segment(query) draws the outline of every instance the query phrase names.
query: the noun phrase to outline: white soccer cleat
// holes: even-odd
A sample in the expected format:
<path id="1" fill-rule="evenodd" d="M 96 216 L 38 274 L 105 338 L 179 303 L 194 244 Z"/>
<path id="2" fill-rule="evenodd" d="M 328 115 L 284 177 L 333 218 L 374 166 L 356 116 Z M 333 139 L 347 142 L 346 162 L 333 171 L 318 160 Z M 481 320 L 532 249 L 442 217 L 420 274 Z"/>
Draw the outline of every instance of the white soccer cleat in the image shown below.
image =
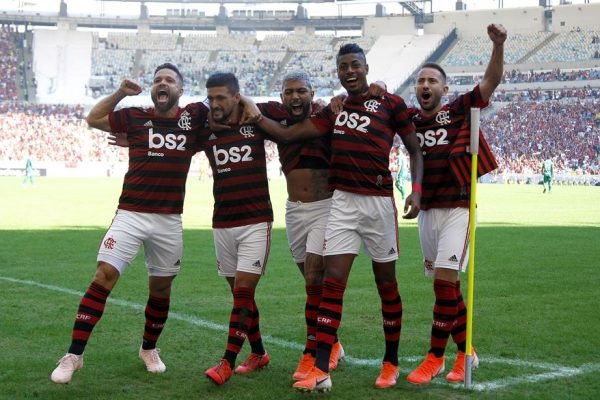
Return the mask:
<path id="1" fill-rule="evenodd" d="M 165 372 L 166 368 L 165 364 L 161 360 L 159 355 L 160 349 L 156 348 L 147 350 L 143 350 L 140 346 L 139 354 L 139 358 L 143 360 L 146 366 L 147 371 L 153 373 L 161 373 Z"/>
<path id="2" fill-rule="evenodd" d="M 83 367 L 83 354 L 79 355 L 68 353 L 57 362 L 57 366 L 52 373 L 50 378 L 54 383 L 63 384 L 68 384 L 71 380 L 74 373 L 79 370 Z"/>

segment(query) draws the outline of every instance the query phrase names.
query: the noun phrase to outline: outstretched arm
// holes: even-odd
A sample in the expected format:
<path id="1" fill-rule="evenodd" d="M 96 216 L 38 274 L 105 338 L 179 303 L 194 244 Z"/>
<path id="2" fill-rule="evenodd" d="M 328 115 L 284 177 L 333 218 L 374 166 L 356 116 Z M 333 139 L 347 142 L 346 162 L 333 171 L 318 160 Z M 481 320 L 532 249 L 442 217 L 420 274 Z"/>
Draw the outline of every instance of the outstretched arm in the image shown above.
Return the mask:
<path id="1" fill-rule="evenodd" d="M 140 85 L 133 81 L 125 78 L 121 83 L 119 87 L 115 92 L 99 101 L 90 111 L 86 119 L 89 126 L 98 129 L 105 131 L 110 132 L 110 125 L 108 116 L 115 108 L 118 103 L 125 97 L 139 94 L 142 90 Z"/>
<path id="2" fill-rule="evenodd" d="M 259 118 L 255 121 L 257 126 L 272 137 L 277 143 L 286 143 L 298 140 L 311 138 L 322 135 L 323 133 L 319 131 L 315 125 L 307 118 L 288 127 L 286 127 L 275 121 L 263 116 L 253 100 L 247 97 L 242 97 L 241 102 L 243 105 L 245 110 L 248 109 L 248 115 L 254 115 L 258 114 Z"/>
<path id="3" fill-rule="evenodd" d="M 323 133 L 319 131 L 315 125 L 307 118 L 288 127 L 284 126 L 280 123 L 263 116 L 257 124 L 262 130 L 266 132 L 278 143 L 287 143 L 299 140 L 308 139 L 322 135 Z"/>
<path id="4" fill-rule="evenodd" d="M 483 100 L 488 101 L 494 91 L 501 81 L 503 76 L 504 54 L 504 43 L 507 37 L 507 30 L 500 24 L 490 24 L 487 28 L 488 35 L 493 43 L 493 47 L 491 57 L 481 82 L 480 85 L 480 92 Z"/>

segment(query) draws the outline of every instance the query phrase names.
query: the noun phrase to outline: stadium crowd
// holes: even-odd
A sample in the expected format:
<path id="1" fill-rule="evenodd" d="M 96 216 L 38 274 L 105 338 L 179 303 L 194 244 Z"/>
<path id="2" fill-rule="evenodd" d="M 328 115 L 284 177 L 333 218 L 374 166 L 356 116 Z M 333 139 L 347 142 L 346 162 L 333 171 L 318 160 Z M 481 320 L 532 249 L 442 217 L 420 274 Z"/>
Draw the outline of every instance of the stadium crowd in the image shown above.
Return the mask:
<path id="1" fill-rule="evenodd" d="M 499 173 L 509 180 L 515 180 L 514 176 L 523 176 L 518 179 L 528 179 L 539 172 L 542 161 L 547 158 L 553 159 L 558 176 L 568 180 L 569 176 L 598 175 L 600 171 L 599 161 L 600 151 L 600 119 L 597 114 L 600 101 L 596 98 L 579 99 L 571 97 L 567 100 L 556 100 L 539 102 L 525 101 L 516 101 L 508 103 L 483 123 L 483 128 L 499 163 Z"/>
<path id="2" fill-rule="evenodd" d="M 18 94 L 18 89 L 17 85 L 18 77 L 18 66 L 17 48 L 15 44 L 16 34 L 12 28 L 3 24 L 0 30 L 0 101 L 13 100 L 17 98 Z"/>
<path id="3" fill-rule="evenodd" d="M 597 96 L 584 98 L 570 97 L 565 99 L 538 102 L 519 100 L 507 103 L 485 118 L 481 124 L 500 165 L 495 179 L 512 182 L 526 182 L 537 174 L 542 161 L 547 157 L 554 158 L 558 183 L 577 181 L 581 176 L 600 175 L 600 119 L 597 115 L 600 103 Z M 127 162 L 126 151 L 109 145 L 105 134 L 97 130 L 89 129 L 84 119 L 86 112 L 82 106 L 60 105 L 47 105 L 17 102 L 2 102 L 0 106 L 0 160 L 9 161 L 24 160 L 29 157 L 38 162 L 65 162 L 67 167 L 76 167 L 78 163 L 86 161 Z M 267 160 L 271 170 L 271 176 L 280 174 L 277 149 L 274 143 L 267 142 Z M 209 176 L 205 157 L 196 157 L 192 167 L 201 176 Z M 390 154 L 390 166 L 393 171 L 396 164 L 396 151 Z"/>
<path id="4" fill-rule="evenodd" d="M 29 158 L 38 162 L 64 162 L 66 167 L 75 168 L 81 162 L 97 161 L 120 162 L 127 160 L 127 153 L 119 149 L 109 147 L 104 133 L 89 128 L 85 120 L 85 111 L 82 106 L 60 105 L 50 105 L 16 102 L 5 102 L 0 104 L 0 161 L 17 161 Z"/>
<path id="5" fill-rule="evenodd" d="M 596 80 L 600 79 L 600 69 L 585 69 L 565 71 L 556 68 L 548 71 L 538 71 L 532 70 L 526 71 L 522 71 L 518 69 L 513 69 L 504 73 L 504 77 L 502 83 L 526 83 L 549 82 L 564 82 L 577 81 Z M 480 75 L 457 75 L 448 77 L 448 85 L 472 85 L 476 83 L 481 79 Z"/>

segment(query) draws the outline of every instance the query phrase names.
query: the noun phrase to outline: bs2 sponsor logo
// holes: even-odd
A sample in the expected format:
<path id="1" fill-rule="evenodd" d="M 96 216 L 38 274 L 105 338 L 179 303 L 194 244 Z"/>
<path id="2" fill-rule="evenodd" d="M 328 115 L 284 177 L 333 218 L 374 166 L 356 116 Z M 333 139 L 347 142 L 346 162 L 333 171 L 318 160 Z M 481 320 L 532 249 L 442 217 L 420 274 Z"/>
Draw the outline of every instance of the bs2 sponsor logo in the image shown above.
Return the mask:
<path id="1" fill-rule="evenodd" d="M 370 118 L 366 116 L 361 116 L 357 113 L 348 113 L 347 111 L 343 111 L 338 114 L 335 123 L 336 126 L 346 126 L 351 129 L 355 129 L 360 132 L 367 133 L 367 128 L 370 123 Z"/>
<path id="2" fill-rule="evenodd" d="M 213 153 L 216 165 L 221 166 L 226 164 L 230 162 L 235 163 L 253 161 L 253 158 L 251 154 L 251 148 L 249 145 L 245 145 L 241 147 L 234 146 L 228 149 L 219 149 L 215 146 L 213 146 Z"/>
<path id="3" fill-rule="evenodd" d="M 431 147 L 445 145 L 449 144 L 447 137 L 448 134 L 445 128 L 440 128 L 436 130 L 428 130 L 424 133 L 418 132 L 416 134 L 421 148 L 426 147 Z"/>
<path id="4" fill-rule="evenodd" d="M 185 151 L 186 149 L 185 145 L 187 140 L 186 136 L 182 134 L 178 135 L 171 133 L 164 135 L 160 133 L 154 133 L 152 127 L 149 129 L 148 144 L 149 149 L 160 149 L 165 148 L 171 150 Z"/>

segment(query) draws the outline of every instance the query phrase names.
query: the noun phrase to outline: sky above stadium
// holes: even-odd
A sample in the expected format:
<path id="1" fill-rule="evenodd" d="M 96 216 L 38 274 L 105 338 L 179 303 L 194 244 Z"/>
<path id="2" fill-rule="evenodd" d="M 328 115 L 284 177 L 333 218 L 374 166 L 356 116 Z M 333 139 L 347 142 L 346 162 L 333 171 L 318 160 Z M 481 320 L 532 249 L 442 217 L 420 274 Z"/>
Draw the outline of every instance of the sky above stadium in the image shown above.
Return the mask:
<path id="1" fill-rule="evenodd" d="M 310 16 L 349 16 L 356 15 L 360 16 L 371 15 L 375 14 L 375 5 L 380 2 L 385 8 L 387 14 L 402 14 L 402 9 L 397 0 L 358 0 L 354 1 L 336 1 L 329 3 L 313 4 L 303 3 Z M 136 17 L 140 11 L 140 3 L 105 0 L 65 0 L 68 6 L 68 11 L 70 15 L 114 16 L 118 15 Z M 54 14 L 58 12 L 60 0 L 1 0 L 0 11 L 13 11 Z M 168 9 L 181 8 L 203 10 L 207 16 L 217 15 L 219 4 L 204 4 L 188 3 L 182 0 L 180 4 L 168 3 L 146 3 L 150 15 L 166 15 Z M 538 6 L 540 0 L 464 0 L 468 10 L 481 9 L 497 9 L 501 3 L 506 8 Z M 433 12 L 448 11 L 454 11 L 456 0 L 432 0 L 431 7 Z M 225 5 L 228 10 L 244 10 L 265 9 L 265 4 L 255 4 L 247 5 L 235 3 Z M 298 5 L 294 3 L 276 3 L 268 5 L 268 9 L 279 10 L 295 10 Z M 600 0 L 571 0 L 571 4 L 599 3 Z M 550 5 L 558 5 L 561 0 L 550 0 Z M 426 11 L 429 11 L 429 5 L 426 5 Z"/>

